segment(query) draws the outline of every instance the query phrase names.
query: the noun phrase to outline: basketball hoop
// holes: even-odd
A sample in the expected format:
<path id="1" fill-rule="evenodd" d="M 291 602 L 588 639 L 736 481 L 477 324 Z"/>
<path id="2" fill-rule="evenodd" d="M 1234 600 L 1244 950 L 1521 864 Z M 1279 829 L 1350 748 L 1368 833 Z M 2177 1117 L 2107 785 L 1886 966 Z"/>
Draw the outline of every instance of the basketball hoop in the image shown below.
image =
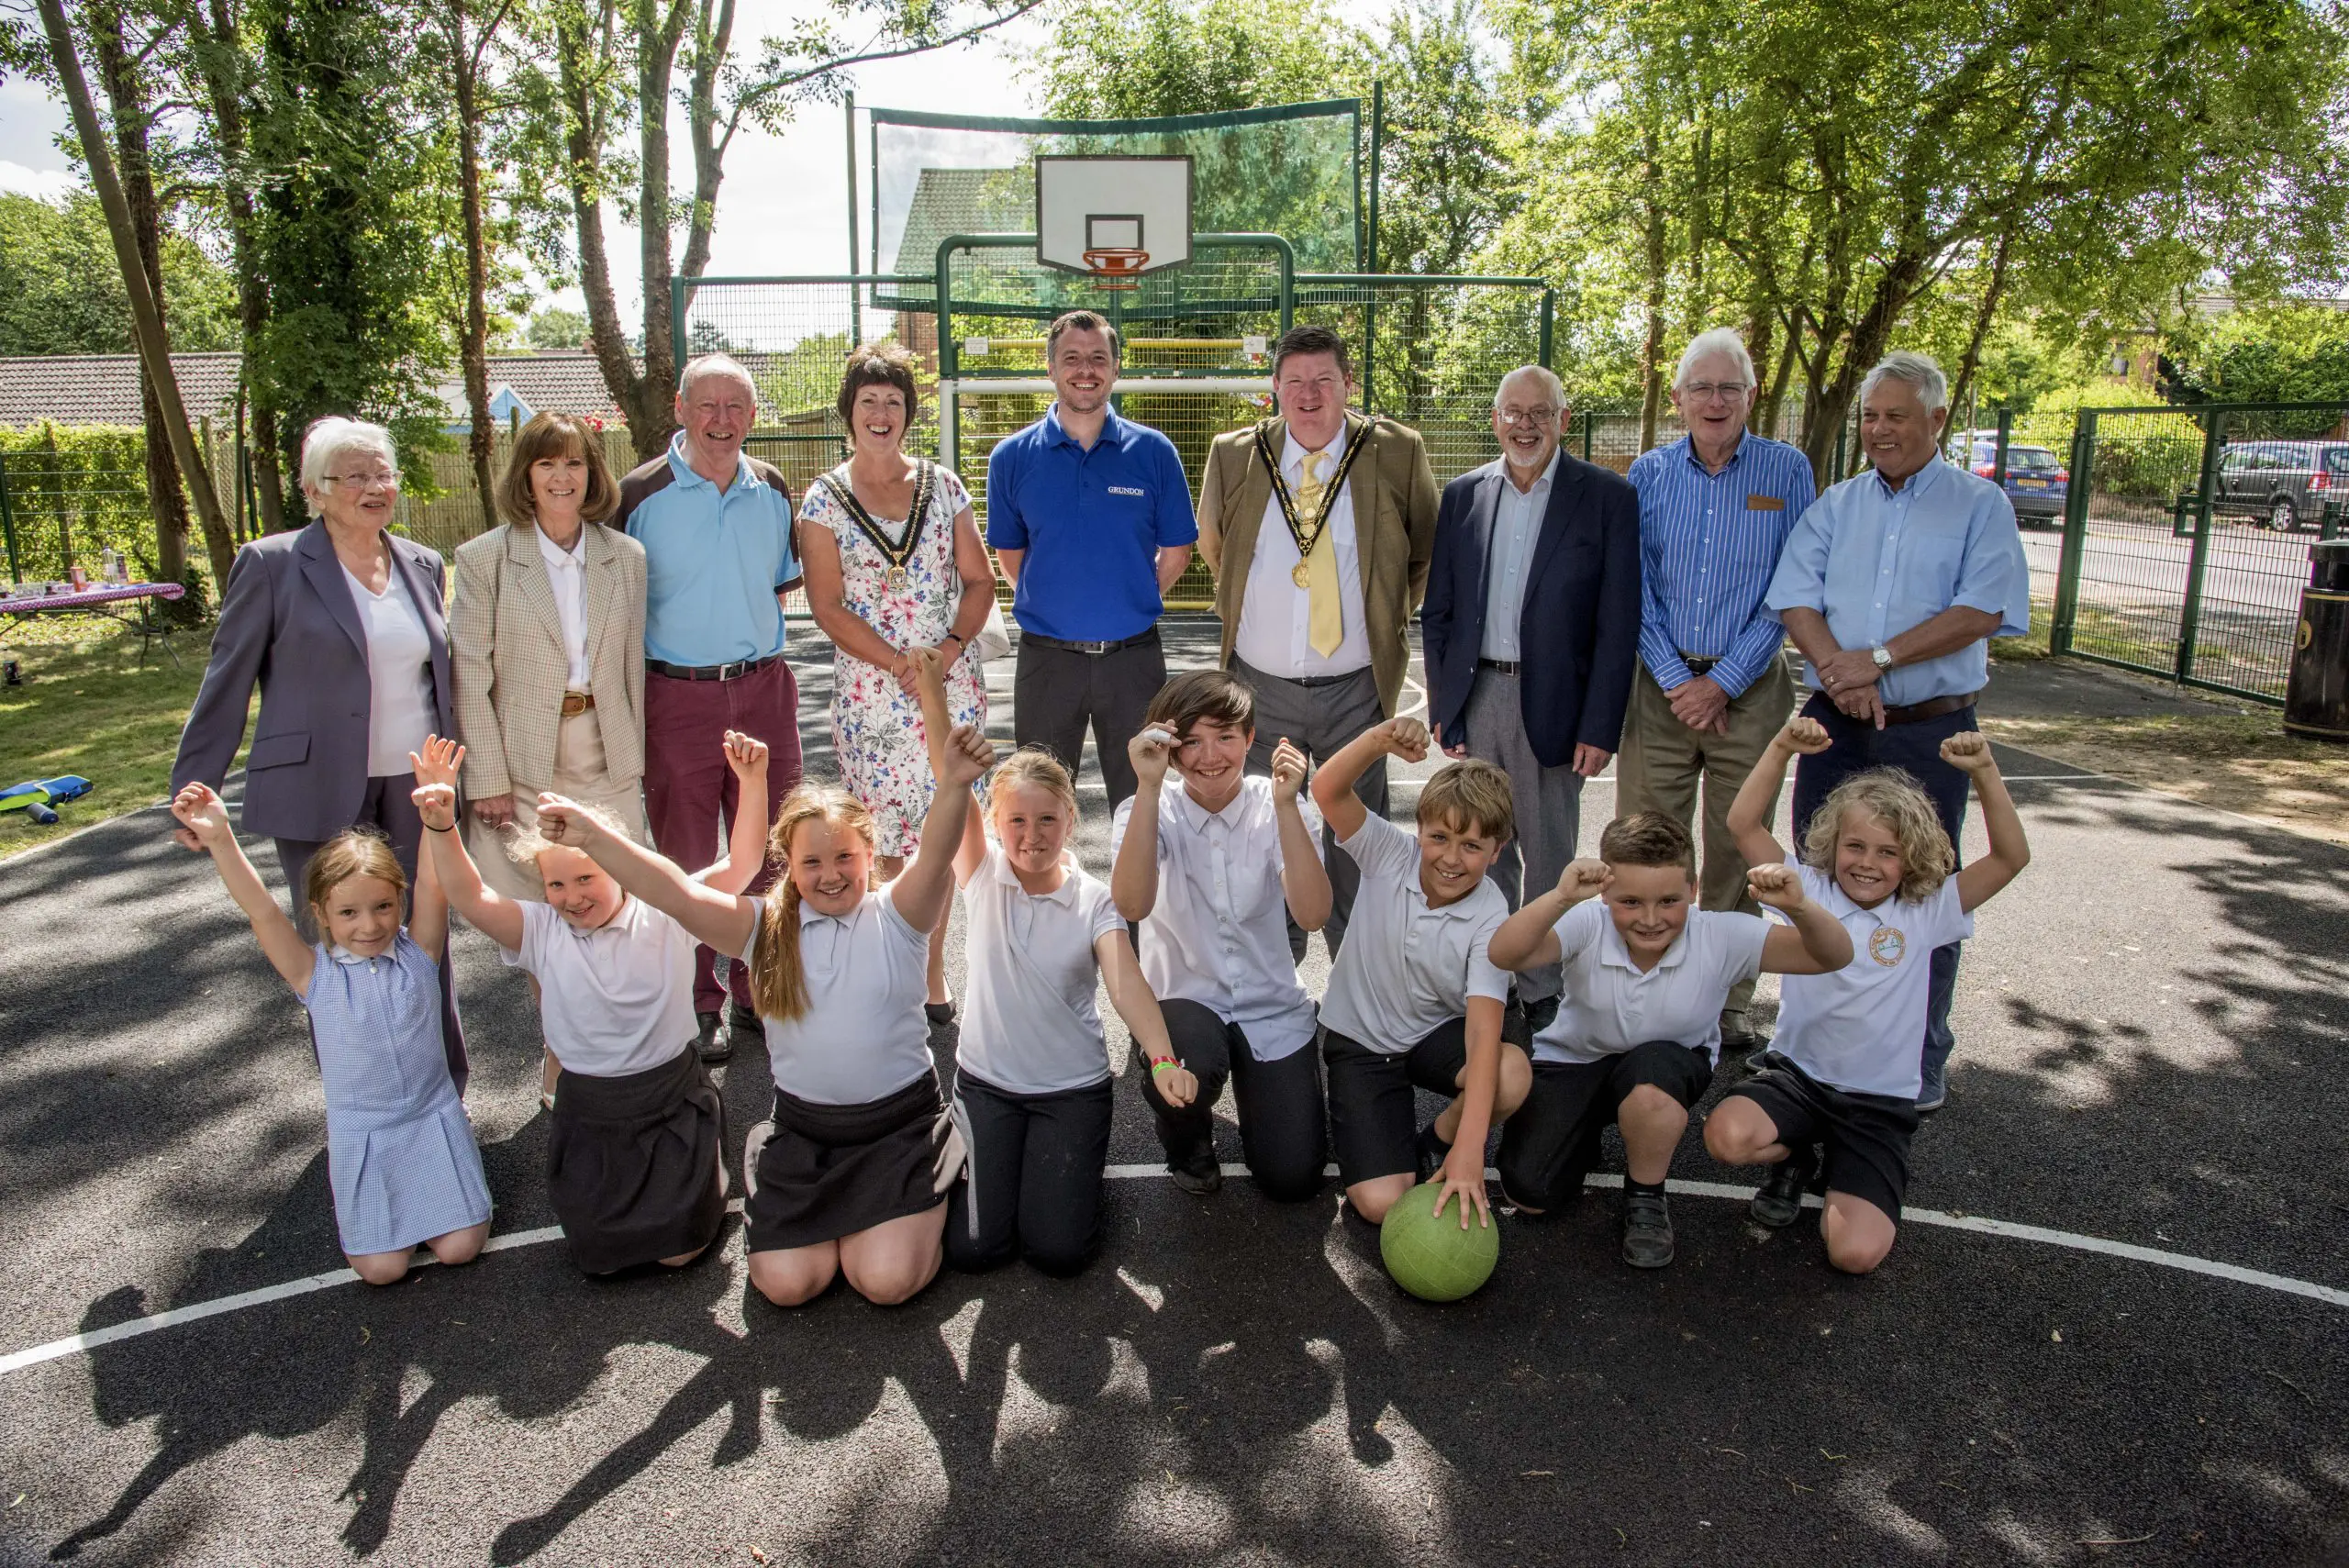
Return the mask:
<path id="1" fill-rule="evenodd" d="M 1145 268 L 1149 260 L 1149 251 L 1137 248 L 1100 248 L 1085 250 L 1082 254 L 1085 261 L 1100 286 L 1110 289 L 1130 290 L 1138 286 L 1137 277 Z"/>

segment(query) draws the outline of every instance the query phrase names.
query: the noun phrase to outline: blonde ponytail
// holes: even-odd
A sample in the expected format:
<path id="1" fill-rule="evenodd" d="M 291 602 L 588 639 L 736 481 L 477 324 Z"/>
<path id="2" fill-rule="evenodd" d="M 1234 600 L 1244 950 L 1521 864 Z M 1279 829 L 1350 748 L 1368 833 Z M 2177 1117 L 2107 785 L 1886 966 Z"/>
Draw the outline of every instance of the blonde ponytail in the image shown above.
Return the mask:
<path id="1" fill-rule="evenodd" d="M 800 947 L 800 893 L 791 878 L 791 840 L 798 827 L 818 817 L 837 822 L 858 833 L 871 849 L 876 842 L 875 823 L 864 805 L 836 785 L 803 783 L 784 799 L 768 838 L 769 859 L 782 866 L 782 886 L 765 903 L 751 966 L 751 986 L 754 1006 L 761 1016 L 782 1021 L 796 1020 L 807 1011 L 809 1001 Z"/>

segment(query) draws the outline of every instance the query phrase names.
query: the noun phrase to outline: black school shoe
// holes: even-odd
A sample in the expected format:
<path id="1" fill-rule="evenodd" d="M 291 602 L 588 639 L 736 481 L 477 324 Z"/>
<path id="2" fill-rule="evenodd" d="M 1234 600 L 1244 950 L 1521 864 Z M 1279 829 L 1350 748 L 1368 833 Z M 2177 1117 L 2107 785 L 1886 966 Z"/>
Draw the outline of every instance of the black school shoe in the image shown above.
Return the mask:
<path id="1" fill-rule="evenodd" d="M 1211 1149 L 1202 1153 L 1179 1162 L 1171 1159 L 1168 1165 L 1170 1179 L 1183 1191 L 1197 1195 L 1209 1195 L 1219 1191 L 1223 1179 L 1219 1164 Z"/>
<path id="2" fill-rule="evenodd" d="M 1415 1142 L 1415 1167 L 1418 1180 L 1421 1184 L 1435 1180 L 1452 1151 L 1452 1144 L 1442 1140 L 1436 1133 L 1435 1126 L 1432 1122 L 1419 1133 Z"/>
<path id="3" fill-rule="evenodd" d="M 698 1028 L 696 1049 L 699 1061 L 711 1063 L 723 1062 L 730 1056 L 733 1047 L 732 1036 L 722 1029 L 722 1014 L 717 1011 L 701 1011 L 696 1014 Z"/>
<path id="4" fill-rule="evenodd" d="M 1621 1216 L 1621 1260 L 1634 1268 L 1653 1269 L 1668 1266 L 1675 1259 L 1675 1240 L 1667 1200 L 1664 1194 L 1627 1190 Z"/>
<path id="5" fill-rule="evenodd" d="M 1771 1167 L 1749 1203 L 1749 1215 L 1758 1225 L 1780 1229 L 1794 1224 L 1801 1213 L 1801 1199 L 1816 1170 L 1816 1151 L 1807 1147 L 1792 1151 L 1787 1159 Z"/>

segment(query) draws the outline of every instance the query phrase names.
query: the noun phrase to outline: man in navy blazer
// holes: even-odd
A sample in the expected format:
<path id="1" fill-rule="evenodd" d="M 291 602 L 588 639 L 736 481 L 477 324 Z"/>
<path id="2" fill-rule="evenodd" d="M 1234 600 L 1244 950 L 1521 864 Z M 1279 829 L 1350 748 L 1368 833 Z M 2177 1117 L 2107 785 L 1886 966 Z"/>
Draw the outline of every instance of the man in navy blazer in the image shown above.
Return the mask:
<path id="1" fill-rule="evenodd" d="M 1641 616 L 1638 500 L 1624 478 L 1559 450 L 1565 403 L 1562 384 L 1547 368 L 1525 365 L 1505 376 L 1495 395 L 1493 420 L 1503 458 L 1453 480 L 1442 494 L 1421 622 L 1431 725 L 1448 756 L 1475 756 L 1502 767 L 1511 781 L 1518 831 L 1491 873 L 1515 908 L 1527 890 L 1547 891 L 1577 851 L 1581 784 L 1605 768 L 1620 742 L 1636 656 Z M 1519 995 L 1536 1031 L 1554 1016 L 1562 973 L 1553 966 L 1519 976 Z"/>

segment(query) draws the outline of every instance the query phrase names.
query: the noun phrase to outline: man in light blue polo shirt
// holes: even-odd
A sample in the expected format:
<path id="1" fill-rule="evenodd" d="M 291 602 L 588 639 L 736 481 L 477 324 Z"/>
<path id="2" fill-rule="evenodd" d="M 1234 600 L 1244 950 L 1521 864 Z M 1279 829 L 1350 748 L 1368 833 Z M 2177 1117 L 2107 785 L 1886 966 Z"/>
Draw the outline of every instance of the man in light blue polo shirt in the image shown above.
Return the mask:
<path id="1" fill-rule="evenodd" d="M 757 392 L 746 370 L 725 354 L 712 354 L 689 361 L 681 375 L 674 412 L 682 426 L 667 453 L 626 475 L 615 522 L 645 548 L 647 567 L 645 628 L 646 808 L 657 849 L 690 871 L 715 861 L 736 810 L 763 811 L 767 821 L 803 774 L 795 680 L 785 658 L 783 598 L 800 580 L 792 541 L 793 503 L 782 473 L 741 452 L 757 417 Z M 703 1060 L 723 1061 L 739 1040 L 762 1035 L 743 964 L 730 962 L 731 1027 L 720 1032 L 726 993 L 716 978 L 713 951 L 703 946 L 696 953 L 695 1001 Z M 722 748 L 729 728 L 755 736 L 770 747 L 767 801 L 742 803 Z M 751 887 L 762 892 L 774 878 L 768 871 Z"/>
<path id="2" fill-rule="evenodd" d="M 1802 843 L 1812 814 L 1842 779 L 1872 767 L 1897 766 L 1915 777 L 1931 795 L 1953 845 L 1960 847 L 1968 775 L 1940 758 L 1940 743 L 1953 733 L 1975 729 L 1976 701 L 1987 682 L 1988 637 L 2022 635 L 2028 628 L 2030 576 L 2011 505 L 2000 487 L 1941 460 L 1941 436 L 1947 416 L 1946 381 L 1935 362 L 1922 355 L 1895 351 L 1871 371 L 1862 386 L 1861 442 L 1873 468 L 1829 489 L 1795 526 L 1766 596 L 1803 655 L 1811 695 L 1802 711 L 1827 728 L 1831 746 L 1798 764 L 1793 803 L 1793 842 Z M 1935 1110 L 1944 1103 L 1958 943 L 1933 951 L 1919 1111 Z"/>
<path id="3" fill-rule="evenodd" d="M 1108 405 L 1119 374 L 1119 341 L 1114 327 L 1094 312 L 1079 310 L 1056 318 L 1048 333 L 1046 360 L 1057 399 L 1040 420 L 999 442 L 990 456 L 987 481 L 987 540 L 1015 588 L 1014 613 L 1021 629 L 1014 684 L 1014 740 L 1049 749 L 1075 774 L 1089 724 L 1111 807 L 1133 795 L 1136 777 L 1127 751 L 1151 700 L 1167 677 L 1157 626 L 1166 591 L 1183 574 L 1197 534 L 1188 486 L 1176 449 L 1162 432 L 1120 417 Z"/>

